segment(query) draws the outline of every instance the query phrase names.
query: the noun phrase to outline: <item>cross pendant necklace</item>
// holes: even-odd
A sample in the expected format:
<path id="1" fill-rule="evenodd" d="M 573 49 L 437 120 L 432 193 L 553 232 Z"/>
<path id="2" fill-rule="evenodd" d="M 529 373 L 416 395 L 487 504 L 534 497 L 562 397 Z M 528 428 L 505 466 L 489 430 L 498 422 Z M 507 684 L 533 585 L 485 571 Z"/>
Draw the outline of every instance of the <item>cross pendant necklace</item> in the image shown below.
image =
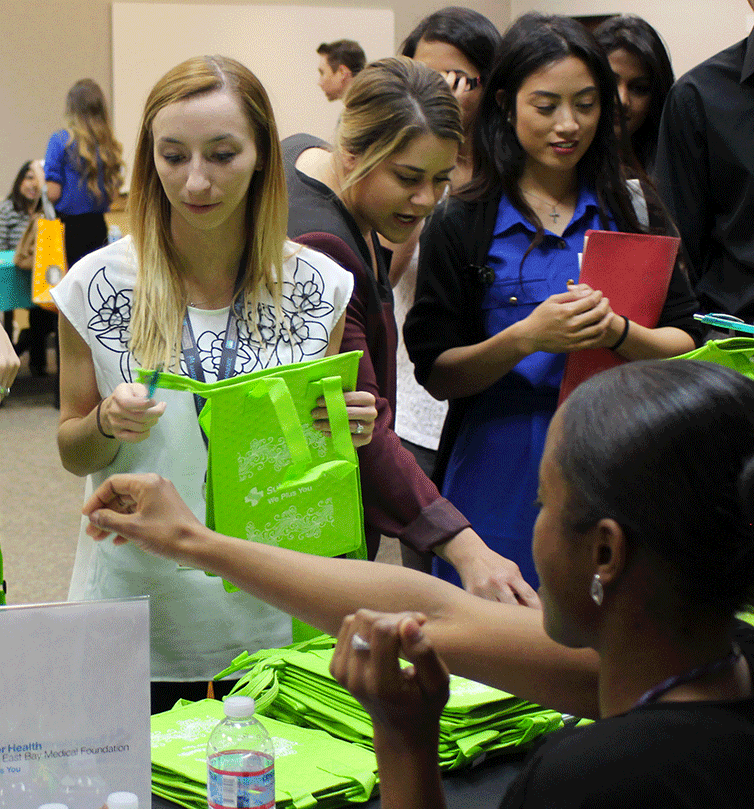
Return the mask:
<path id="1" fill-rule="evenodd" d="M 521 189 L 522 193 L 526 196 L 532 197 L 538 200 L 542 203 L 548 206 L 551 206 L 552 209 L 548 215 L 552 220 L 556 225 L 561 215 L 557 210 L 559 204 L 561 204 L 562 200 L 554 202 L 545 199 L 532 191 Z"/>

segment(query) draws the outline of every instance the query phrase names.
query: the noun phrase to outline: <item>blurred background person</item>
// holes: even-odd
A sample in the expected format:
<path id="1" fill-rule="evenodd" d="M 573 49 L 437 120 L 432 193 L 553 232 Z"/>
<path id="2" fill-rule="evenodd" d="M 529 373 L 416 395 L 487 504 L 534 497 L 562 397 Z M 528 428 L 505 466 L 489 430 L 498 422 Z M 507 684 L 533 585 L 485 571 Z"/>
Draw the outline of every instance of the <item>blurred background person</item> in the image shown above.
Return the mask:
<path id="1" fill-rule="evenodd" d="M 329 101 L 335 101 L 343 98 L 355 77 L 364 67 L 366 63 L 365 53 L 359 44 L 352 40 L 343 39 L 330 43 L 323 43 L 316 49 L 319 56 L 318 72 L 319 76 L 318 83 Z"/>
<path id="2" fill-rule="evenodd" d="M 119 192 L 123 181 L 122 147 L 113 134 L 104 96 L 98 84 L 91 79 L 81 79 L 72 86 L 67 95 L 65 111 L 66 128 L 54 132 L 48 143 L 44 165 L 44 175 L 48 197 L 65 226 L 65 247 L 67 263 L 69 268 L 83 256 L 107 243 L 107 226 L 104 215 Z M 40 310 L 39 330 L 46 334 L 57 331 L 56 315 L 46 310 Z M 43 353 L 36 371 L 45 373 L 45 365 Z"/>
<path id="3" fill-rule="evenodd" d="M 628 168 L 651 174 L 654 164 L 663 105 L 673 83 L 674 77 L 669 55 L 658 32 L 642 18 L 634 15 L 620 15 L 602 22 L 594 31 L 595 36 L 606 52 L 616 80 L 623 127 L 616 120 L 616 134 L 621 145 L 622 159 Z"/>
<path id="4" fill-rule="evenodd" d="M 33 170 L 32 161 L 26 161 L 19 170 L 14 181 L 9 195 L 0 205 L 0 250 L 4 251 L 15 250 L 29 223 L 32 214 L 39 210 L 41 205 L 38 173 Z M 13 339 L 14 321 L 14 315 L 13 310 L 4 311 L 4 328 L 11 340 Z"/>
<path id="5" fill-rule="evenodd" d="M 90 79 L 83 79 L 76 82 L 67 93 L 65 115 L 66 127 L 53 133 L 48 143 L 44 166 L 47 194 L 57 213 L 65 225 L 65 247 L 69 267 L 84 255 L 104 245 L 107 240 L 107 227 L 104 214 L 119 193 L 123 180 L 122 146 L 115 137 L 111 127 L 104 95 L 98 84 Z"/>
<path id="6" fill-rule="evenodd" d="M 754 318 L 754 240 L 751 233 L 754 216 L 754 163 L 751 158 L 754 137 L 754 28 L 747 37 L 706 60 L 679 78 L 668 95 L 661 120 L 655 174 L 660 195 L 677 224 L 685 248 L 696 293 L 704 311 L 732 314 L 751 322 Z M 750 7 L 754 10 L 754 0 L 749 0 Z"/>

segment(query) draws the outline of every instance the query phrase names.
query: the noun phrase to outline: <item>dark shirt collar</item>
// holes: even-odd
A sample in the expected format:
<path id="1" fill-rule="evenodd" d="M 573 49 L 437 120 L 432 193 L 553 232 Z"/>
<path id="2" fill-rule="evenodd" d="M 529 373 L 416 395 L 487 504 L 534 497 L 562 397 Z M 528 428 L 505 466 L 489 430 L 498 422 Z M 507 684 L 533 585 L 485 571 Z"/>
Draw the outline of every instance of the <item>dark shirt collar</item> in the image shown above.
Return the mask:
<path id="1" fill-rule="evenodd" d="M 741 81 L 742 83 L 750 79 L 754 74 L 754 29 L 753 29 L 746 41 L 746 46 L 745 53 L 741 75 Z"/>

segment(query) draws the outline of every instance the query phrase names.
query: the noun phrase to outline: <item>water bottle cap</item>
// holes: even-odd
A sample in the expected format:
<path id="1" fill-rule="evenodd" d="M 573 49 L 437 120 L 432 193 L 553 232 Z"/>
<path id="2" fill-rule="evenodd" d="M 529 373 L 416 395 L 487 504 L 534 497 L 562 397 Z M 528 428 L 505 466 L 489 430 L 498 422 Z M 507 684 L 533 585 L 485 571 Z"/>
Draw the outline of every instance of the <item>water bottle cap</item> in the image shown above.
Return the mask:
<path id="1" fill-rule="evenodd" d="M 115 792 L 108 795 L 106 803 L 108 809 L 138 809 L 138 798 L 136 794 L 129 792 Z"/>
<path id="2" fill-rule="evenodd" d="M 225 716 L 229 718 L 247 718 L 253 716 L 255 709 L 255 702 L 253 698 L 246 696 L 230 696 L 225 699 L 223 706 Z"/>

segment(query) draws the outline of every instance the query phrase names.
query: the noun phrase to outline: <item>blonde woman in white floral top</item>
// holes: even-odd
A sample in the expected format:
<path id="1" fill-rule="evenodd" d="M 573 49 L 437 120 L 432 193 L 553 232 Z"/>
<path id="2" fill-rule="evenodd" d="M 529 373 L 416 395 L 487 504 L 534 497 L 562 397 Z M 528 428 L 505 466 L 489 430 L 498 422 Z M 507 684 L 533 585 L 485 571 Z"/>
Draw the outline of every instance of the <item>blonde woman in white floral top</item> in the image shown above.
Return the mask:
<path id="1" fill-rule="evenodd" d="M 200 372 L 208 383 L 218 378 L 227 327 L 238 328 L 237 351 L 227 361 L 231 375 L 337 353 L 352 287 L 351 275 L 325 256 L 286 241 L 287 209 L 280 148 L 269 100 L 258 80 L 240 63 L 220 57 L 196 57 L 175 68 L 159 81 L 148 98 L 137 144 L 131 188 L 133 235 L 82 258 L 56 288 L 54 296 L 61 313 L 61 414 L 58 441 L 64 467 L 96 484 L 116 471 L 148 471 L 172 478 L 199 519 L 206 513 L 203 493 L 207 456 L 192 394 L 161 390 L 159 398 L 151 399 L 145 386 L 132 381 L 134 368 L 159 366 L 188 375 L 187 355 L 198 358 Z M 111 542 L 93 546 L 82 530 L 69 597 L 75 600 L 150 594 L 152 680 L 154 711 L 170 706 L 178 696 L 199 697 L 208 680 L 241 651 L 290 643 L 290 618 L 245 594 L 225 592 L 221 581 L 141 554 L 116 552 Z M 354 442 L 368 441 L 375 412 L 371 395 L 356 392 L 346 395 L 353 430 L 364 424 Z M 187 348 L 180 338 L 186 322 L 194 342 Z"/>

